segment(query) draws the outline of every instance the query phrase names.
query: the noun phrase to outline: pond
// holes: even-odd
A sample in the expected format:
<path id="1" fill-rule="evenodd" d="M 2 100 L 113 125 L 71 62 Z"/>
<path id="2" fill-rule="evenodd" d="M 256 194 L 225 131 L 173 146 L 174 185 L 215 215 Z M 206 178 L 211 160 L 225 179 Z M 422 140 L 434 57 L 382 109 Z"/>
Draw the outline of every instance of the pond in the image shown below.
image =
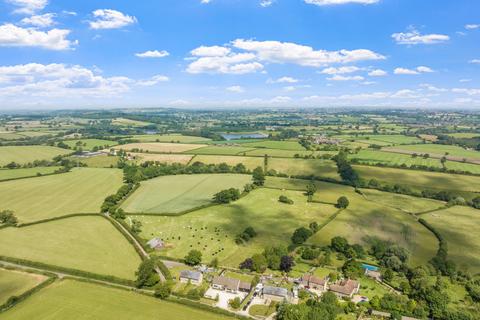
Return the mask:
<path id="1" fill-rule="evenodd" d="M 260 133 L 238 133 L 236 134 L 221 134 L 221 135 L 224 139 L 230 141 L 228 140 L 247 139 L 263 139 L 268 137 L 267 135 Z"/>

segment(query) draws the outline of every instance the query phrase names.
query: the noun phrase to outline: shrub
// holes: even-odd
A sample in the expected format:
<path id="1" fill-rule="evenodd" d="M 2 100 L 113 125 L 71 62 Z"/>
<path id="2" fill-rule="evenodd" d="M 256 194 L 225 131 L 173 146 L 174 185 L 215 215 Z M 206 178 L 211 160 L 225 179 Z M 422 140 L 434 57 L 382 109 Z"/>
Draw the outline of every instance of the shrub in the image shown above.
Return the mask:
<path id="1" fill-rule="evenodd" d="M 294 204 L 294 201 L 283 195 L 280 196 L 278 201 L 282 203 L 289 204 Z"/>
<path id="2" fill-rule="evenodd" d="M 191 250 L 185 257 L 185 263 L 189 265 L 194 266 L 200 264 L 202 260 L 202 254 L 200 251 L 196 250 Z"/>

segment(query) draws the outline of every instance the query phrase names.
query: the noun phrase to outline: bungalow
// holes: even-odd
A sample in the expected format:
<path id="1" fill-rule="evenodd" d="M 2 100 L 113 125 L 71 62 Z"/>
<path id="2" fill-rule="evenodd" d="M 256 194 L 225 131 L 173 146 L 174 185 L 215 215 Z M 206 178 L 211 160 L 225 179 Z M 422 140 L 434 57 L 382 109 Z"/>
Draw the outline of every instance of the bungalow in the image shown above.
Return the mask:
<path id="1" fill-rule="evenodd" d="M 189 282 L 195 285 L 199 285 L 202 283 L 203 279 L 203 274 L 200 272 L 188 270 L 184 270 L 180 272 L 180 276 L 179 279 L 181 283 L 187 283 Z"/>
<path id="2" fill-rule="evenodd" d="M 264 286 L 262 293 L 263 298 L 266 300 L 281 302 L 281 301 L 288 300 L 289 298 L 288 290 L 284 288 L 268 286 Z"/>
<path id="3" fill-rule="evenodd" d="M 243 282 L 237 279 L 230 278 L 221 276 L 215 276 L 212 281 L 212 288 L 219 290 L 226 291 L 231 293 L 246 292 L 250 292 L 251 288 L 251 286 L 249 283 Z"/>
<path id="4" fill-rule="evenodd" d="M 147 245 L 152 249 L 159 250 L 163 248 L 164 247 L 164 243 L 161 239 L 157 238 L 154 238 L 147 242 Z"/>
<path id="5" fill-rule="evenodd" d="M 360 283 L 357 281 L 349 279 L 345 279 L 335 283 L 337 284 L 330 285 L 330 290 L 340 298 L 352 298 L 354 294 L 358 294 L 360 287 Z"/>
<path id="6" fill-rule="evenodd" d="M 301 285 L 305 288 L 321 292 L 323 292 L 327 291 L 327 289 L 328 279 L 321 279 L 312 275 L 304 275 L 300 280 L 300 285 Z"/>

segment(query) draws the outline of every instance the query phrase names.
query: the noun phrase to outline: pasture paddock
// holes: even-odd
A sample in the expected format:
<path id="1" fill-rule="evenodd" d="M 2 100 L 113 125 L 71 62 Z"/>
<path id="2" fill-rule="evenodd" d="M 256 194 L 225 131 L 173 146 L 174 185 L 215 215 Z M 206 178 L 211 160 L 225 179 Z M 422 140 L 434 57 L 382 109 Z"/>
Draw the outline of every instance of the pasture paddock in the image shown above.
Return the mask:
<path id="1" fill-rule="evenodd" d="M 10 297 L 14 296 L 18 296 L 27 291 L 38 285 L 47 279 L 47 277 L 42 275 L 12 270 L 2 269 L 0 266 L 0 305 L 4 304 Z"/>
<path id="2" fill-rule="evenodd" d="M 120 150 L 130 151 L 137 150 L 141 150 L 141 152 L 164 153 L 181 153 L 204 147 L 206 145 L 198 144 L 191 144 L 169 143 L 132 143 L 130 144 L 120 145 L 113 148 Z"/>
<path id="3" fill-rule="evenodd" d="M 51 160 L 55 157 L 59 155 L 64 155 L 72 152 L 71 151 L 55 147 L 47 146 L 2 146 L 0 149 L 0 166 L 4 166 L 12 162 L 19 164 L 24 164 L 31 163 L 36 160 Z"/>

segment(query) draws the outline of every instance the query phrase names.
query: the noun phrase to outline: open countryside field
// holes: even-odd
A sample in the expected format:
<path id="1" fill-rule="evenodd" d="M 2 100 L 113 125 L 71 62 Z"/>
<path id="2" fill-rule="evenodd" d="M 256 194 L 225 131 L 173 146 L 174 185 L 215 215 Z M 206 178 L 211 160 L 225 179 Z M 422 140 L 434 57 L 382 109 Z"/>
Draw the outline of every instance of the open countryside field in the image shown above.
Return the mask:
<path id="1" fill-rule="evenodd" d="M 159 134 L 155 134 L 151 135 L 135 135 L 130 138 L 142 142 L 160 142 L 183 143 L 206 143 L 212 140 L 207 138 L 202 137 L 192 136 L 187 136 L 179 134 L 167 134 L 163 135 Z"/>
<path id="2" fill-rule="evenodd" d="M 192 159 L 193 155 L 175 154 L 161 154 L 141 153 L 129 153 L 129 156 L 133 157 L 136 163 L 143 163 L 147 161 L 157 161 L 163 163 L 171 163 L 169 164 L 176 163 L 187 164 Z"/>
<path id="3" fill-rule="evenodd" d="M 67 140 L 63 142 L 68 145 L 71 148 L 80 147 L 84 150 L 91 150 L 96 147 L 99 148 L 107 148 L 111 146 L 114 146 L 118 144 L 118 142 L 109 140 L 97 139 L 83 139 L 79 140 Z"/>
<path id="4" fill-rule="evenodd" d="M 0 140 L 16 140 L 26 138 L 26 136 L 19 134 L 15 132 L 0 132 Z"/>
<path id="5" fill-rule="evenodd" d="M 234 166 L 240 163 L 242 163 L 247 169 L 252 170 L 258 167 L 262 167 L 263 169 L 264 163 L 264 159 L 260 157 L 254 157 L 232 156 L 208 155 L 196 155 L 192 162 L 193 163 L 198 161 L 207 164 L 218 164 L 225 163 L 231 166 Z"/>
<path id="6" fill-rule="evenodd" d="M 135 150 L 140 150 L 144 152 L 171 153 L 180 153 L 189 151 L 193 151 L 195 149 L 201 148 L 206 145 L 198 144 L 190 144 L 168 143 L 131 143 L 133 144 L 128 144 L 116 146 L 115 149 L 120 150 L 130 151 Z"/>
<path id="7" fill-rule="evenodd" d="M 4 146 L 0 148 L 0 166 L 4 166 L 12 162 L 20 164 L 25 164 L 30 163 L 36 160 L 52 160 L 55 156 L 71 153 L 71 151 L 59 148 L 48 146 Z"/>
<path id="8" fill-rule="evenodd" d="M 480 273 L 480 234 L 478 231 L 480 228 L 480 211 L 472 208 L 466 207 L 456 206 L 447 209 L 426 214 L 421 216 L 431 224 L 446 239 L 448 246 L 448 257 L 457 264 L 461 269 L 476 273 Z"/>
<path id="9" fill-rule="evenodd" d="M 133 120 L 125 118 L 116 118 L 112 120 L 112 124 L 115 125 L 123 126 L 136 127 L 142 127 L 146 126 L 151 125 L 151 123 L 142 121 Z"/>
<path id="10" fill-rule="evenodd" d="M 229 174 L 196 174 L 190 175 L 165 176 L 142 182 L 140 187 L 123 203 L 122 207 L 126 212 L 133 213 L 177 213 L 204 205 L 210 203 L 214 194 L 222 190 L 230 188 L 238 188 L 241 192 L 246 184 L 251 182 L 251 175 Z"/>
<path id="11" fill-rule="evenodd" d="M 102 154 L 100 155 L 95 156 L 84 158 L 86 157 L 79 157 L 73 156 L 69 158 L 73 161 L 77 161 L 86 165 L 89 167 L 98 168 L 116 168 L 120 157 L 107 155 L 106 154 Z"/>
<path id="12" fill-rule="evenodd" d="M 374 200 L 370 201 L 355 192 L 352 187 L 323 182 L 316 182 L 318 190 L 313 199 L 317 201 L 335 203 L 340 196 L 346 196 L 350 202 L 350 207 L 342 212 L 332 221 L 311 238 L 308 243 L 322 246 L 330 244 L 331 237 L 343 236 L 353 243 L 365 244 L 365 237 L 370 236 L 378 237 L 385 240 L 390 240 L 406 248 L 412 255 L 411 261 L 413 265 L 418 265 L 426 262 L 435 255 L 438 245 L 436 238 L 409 214 L 377 202 Z M 302 190 L 309 181 L 283 178 L 268 178 L 266 185 L 271 187 Z M 406 203 L 412 199 L 406 199 Z"/>
<path id="13" fill-rule="evenodd" d="M 330 160 L 312 159 L 295 159 L 273 158 L 268 158 L 268 170 L 273 169 L 280 173 L 284 173 L 290 175 L 311 175 L 336 179 L 340 179 L 337 171 L 337 167 L 335 163 Z"/>
<path id="14" fill-rule="evenodd" d="M 163 238 L 169 248 L 158 252 L 159 254 L 182 259 L 189 250 L 196 249 L 202 251 L 204 262 L 210 262 L 213 258 L 217 257 L 222 265 L 237 267 L 240 262 L 253 254 L 261 252 L 265 247 L 275 245 L 283 245 L 288 246 L 290 242 L 290 236 L 297 227 L 306 226 L 314 220 L 320 224 L 333 214 L 337 209 L 330 205 L 308 203 L 307 198 L 302 192 L 294 191 L 285 191 L 262 188 L 253 191 L 248 195 L 233 203 L 226 205 L 219 205 L 195 211 L 181 216 L 172 217 L 162 216 L 134 216 L 143 223 L 142 237 L 146 239 L 157 237 Z M 252 226 L 259 235 L 244 245 L 237 245 L 234 240 L 237 234 L 241 233 L 247 226 Z M 283 204 L 278 201 L 279 195 L 285 195 L 294 201 L 294 205 Z"/>
<path id="15" fill-rule="evenodd" d="M 473 150 L 467 150 L 461 147 L 457 146 L 448 145 L 432 144 L 421 144 L 419 145 L 403 145 L 399 147 L 393 148 L 385 148 L 386 151 L 395 152 L 417 153 L 420 154 L 428 154 L 432 157 L 441 157 L 446 156 L 447 159 L 457 160 L 460 161 L 465 158 L 469 161 L 478 161 L 480 164 L 480 152 Z"/>
<path id="16" fill-rule="evenodd" d="M 262 140 L 257 142 L 244 143 L 243 146 L 248 147 L 260 148 L 275 149 L 285 150 L 300 151 L 305 151 L 306 149 L 296 141 L 276 141 L 266 140 Z"/>
<path id="17" fill-rule="evenodd" d="M 392 145 L 407 144 L 420 143 L 423 141 L 418 138 L 413 136 L 397 135 L 365 135 L 340 135 L 333 137 L 338 138 L 351 141 L 351 140 L 360 141 L 364 143 L 374 144 L 381 145 Z"/>
<path id="18" fill-rule="evenodd" d="M 0 184 L 0 210 L 13 210 L 21 222 L 29 222 L 76 213 L 95 213 L 100 211 L 100 207 L 105 197 L 116 192 L 122 184 L 122 171 L 118 169 L 80 168 L 67 173 L 2 182 Z"/>
<path id="19" fill-rule="evenodd" d="M 40 320 L 63 319 L 75 320 L 92 319 L 115 320 L 148 320 L 152 319 L 161 320 L 225 320 L 234 318 L 224 316 L 179 304 L 164 301 L 129 291 L 70 280 L 61 280 L 42 290 L 24 302 L 2 315 L 2 319 L 28 320 L 33 319 Z"/>
<path id="20" fill-rule="evenodd" d="M 32 168 L 10 169 L 0 169 L 0 181 L 5 180 L 21 178 L 30 177 L 34 177 L 38 175 L 39 174 L 41 175 L 50 174 L 59 169 L 61 168 L 59 167 L 51 166 L 53 167 L 36 167 Z"/>
<path id="21" fill-rule="evenodd" d="M 14 270 L 9 270 L 0 268 L 0 305 L 4 304 L 10 297 L 14 296 L 18 296 L 36 286 L 48 278 L 46 276 L 18 271 Z"/>
<path id="22" fill-rule="evenodd" d="M 253 148 L 246 147 L 232 146 L 224 146 L 222 145 L 218 146 L 212 145 L 210 146 L 204 147 L 186 152 L 185 153 L 195 154 L 200 155 L 204 154 L 207 155 L 242 155 L 248 151 L 255 149 Z"/>
<path id="23" fill-rule="evenodd" d="M 125 279 L 135 279 L 134 274 L 140 263 L 140 259 L 133 247 L 111 223 L 101 216 L 87 216 L 83 217 L 75 217 L 19 228 L 7 228 L 0 230 L 0 256 L 5 256 L 34 261 L 106 275 L 111 275 Z"/>
<path id="24" fill-rule="evenodd" d="M 374 167 L 354 165 L 354 169 L 358 172 L 361 178 L 368 180 L 373 179 L 393 185 L 398 184 L 409 186 L 413 189 L 419 191 L 426 189 L 433 190 L 446 190 L 459 191 L 463 194 L 466 192 L 480 192 L 480 177 L 476 176 L 460 175 L 414 170 Z"/>
<path id="25" fill-rule="evenodd" d="M 262 156 L 267 155 L 270 157 L 291 158 L 295 157 L 295 155 L 299 155 L 302 156 L 316 154 L 320 153 L 321 152 L 305 151 L 281 150 L 282 149 L 274 149 L 256 148 L 258 149 L 251 150 L 245 153 L 246 155 L 251 156 Z"/>
<path id="26" fill-rule="evenodd" d="M 454 137 L 455 138 L 464 138 L 468 139 L 480 136 L 480 132 L 474 132 L 470 133 L 453 133 L 447 135 Z"/>

